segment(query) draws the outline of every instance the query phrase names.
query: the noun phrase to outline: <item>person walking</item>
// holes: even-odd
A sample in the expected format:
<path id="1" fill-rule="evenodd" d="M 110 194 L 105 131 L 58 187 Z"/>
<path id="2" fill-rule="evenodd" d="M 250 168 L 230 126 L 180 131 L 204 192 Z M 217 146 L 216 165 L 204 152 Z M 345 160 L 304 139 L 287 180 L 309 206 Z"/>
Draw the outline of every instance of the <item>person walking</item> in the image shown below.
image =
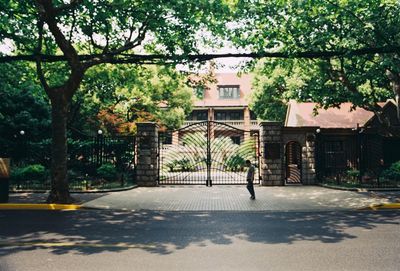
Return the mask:
<path id="1" fill-rule="evenodd" d="M 253 182 L 254 181 L 255 167 L 252 165 L 250 160 L 246 160 L 245 162 L 247 167 L 248 167 L 247 175 L 246 179 L 247 181 L 247 188 L 250 193 L 251 196 L 250 199 L 255 200 L 255 194 Z"/>

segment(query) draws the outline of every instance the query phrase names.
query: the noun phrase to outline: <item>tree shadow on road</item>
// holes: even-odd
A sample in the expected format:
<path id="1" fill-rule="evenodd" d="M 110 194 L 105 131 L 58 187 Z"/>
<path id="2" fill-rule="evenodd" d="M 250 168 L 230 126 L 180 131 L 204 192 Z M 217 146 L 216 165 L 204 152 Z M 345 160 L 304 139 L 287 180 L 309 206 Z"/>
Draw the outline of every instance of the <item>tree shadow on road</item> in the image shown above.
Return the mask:
<path id="1" fill-rule="evenodd" d="M 264 244 L 292 244 L 304 240 L 327 243 L 336 243 L 351 239 L 357 238 L 354 229 L 372 230 L 380 225 L 386 224 L 399 225 L 400 221 L 400 212 L 394 212 L 252 212 L 173 212 L 151 211 L 127 212 L 89 210 L 74 212 L 49 212 L 43 211 L 29 212 L 25 211 L 13 212 L 0 212 L 0 257 L 28 250 L 45 249 L 55 254 L 65 254 L 70 253 L 88 255 L 104 252 L 119 252 L 130 249 L 142 249 L 152 253 L 167 255 L 191 245 L 205 247 L 209 244 L 230 245 L 237 239 Z"/>

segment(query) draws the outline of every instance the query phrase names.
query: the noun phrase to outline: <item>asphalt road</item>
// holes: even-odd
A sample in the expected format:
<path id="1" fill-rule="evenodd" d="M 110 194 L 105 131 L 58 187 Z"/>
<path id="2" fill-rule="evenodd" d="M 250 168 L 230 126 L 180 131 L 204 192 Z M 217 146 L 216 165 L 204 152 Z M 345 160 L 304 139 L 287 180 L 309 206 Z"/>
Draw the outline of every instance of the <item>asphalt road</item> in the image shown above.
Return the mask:
<path id="1" fill-rule="evenodd" d="M 139 211 L 135 212 L 103 210 L 84 211 L 0 211 L 0 270 L 90 270 L 260 270 L 400 270 L 400 211 L 380 211 L 292 212 L 270 212 L 266 211 L 254 212 L 220 211 L 204 212 Z"/>

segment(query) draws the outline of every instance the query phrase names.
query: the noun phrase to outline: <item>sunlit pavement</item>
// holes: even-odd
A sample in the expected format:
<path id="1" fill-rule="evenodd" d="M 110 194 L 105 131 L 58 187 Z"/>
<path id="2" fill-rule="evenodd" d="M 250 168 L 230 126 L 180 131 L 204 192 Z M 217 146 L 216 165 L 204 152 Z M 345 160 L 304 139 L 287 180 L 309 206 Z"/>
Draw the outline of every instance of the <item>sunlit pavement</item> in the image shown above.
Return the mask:
<path id="1" fill-rule="evenodd" d="M 143 187 L 119 192 L 97 193 L 76 193 L 71 195 L 76 199 L 75 204 L 65 209 L 76 209 L 87 208 L 121 210 L 148 210 L 171 211 L 321 211 L 369 209 L 374 210 L 387 208 L 392 209 L 400 209 L 400 191 L 384 191 L 360 192 L 337 190 L 316 186 L 299 186 L 269 187 L 255 186 L 256 194 L 256 200 L 250 200 L 245 185 L 237 186 L 177 186 Z M 0 204 L 0 209 L 34 209 L 39 205 L 38 209 L 58 210 L 54 206 L 44 205 L 48 194 L 42 193 L 11 193 L 8 205 Z"/>
<path id="2" fill-rule="evenodd" d="M 269 212 L 203 211 L 191 212 L 142 210 L 136 211 L 95 210 L 67 211 L 21 211 L 0 211 L 0 271 L 31 270 L 45 271 L 76 270 L 92 271 L 109 270 L 262 270 L 358 270 L 362 271 L 397 270 L 400 265 L 400 211 L 359 211 L 309 212 L 293 211 Z"/>
<path id="3" fill-rule="evenodd" d="M 245 186 L 214 186 L 210 187 L 202 186 L 164 186 L 148 188 L 142 187 L 127 191 L 111 193 L 86 202 L 82 206 L 89 208 L 94 208 L 124 210 L 148 210 L 171 211 L 307 211 L 352 210 L 363 208 L 372 205 L 376 205 L 384 203 L 388 203 L 391 199 L 383 196 L 377 197 L 368 192 L 357 192 L 337 190 L 330 189 L 317 186 L 301 186 L 269 187 L 255 186 L 256 200 L 250 200 L 248 191 Z M 400 195 L 399 191 L 390 193 L 396 193 Z"/>
<path id="4" fill-rule="evenodd" d="M 246 188 L 242 186 L 227 186 L 169 187 L 139 188 L 128 191 L 93 195 L 73 194 L 88 208 L 77 211 L 0 210 L 0 271 L 29 270 L 51 271 L 70 270 L 98 271 L 103 270 L 282 270 L 358 270 L 362 271 L 397 270 L 400 265 L 400 211 L 357 211 L 360 207 L 397 198 L 397 192 L 391 192 L 390 197 L 380 194 L 350 192 L 310 186 L 286 187 L 256 187 L 256 201 L 250 200 Z M 12 200 L 24 203 L 24 195 L 12 195 Z M 45 195 L 27 195 L 31 200 L 43 200 Z"/>

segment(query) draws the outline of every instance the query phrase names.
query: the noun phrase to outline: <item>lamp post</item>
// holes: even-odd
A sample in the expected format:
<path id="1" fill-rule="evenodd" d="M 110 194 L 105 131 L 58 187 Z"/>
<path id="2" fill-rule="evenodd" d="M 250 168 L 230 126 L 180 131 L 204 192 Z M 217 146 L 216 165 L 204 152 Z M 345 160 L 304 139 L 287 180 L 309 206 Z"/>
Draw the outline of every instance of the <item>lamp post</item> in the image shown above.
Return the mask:
<path id="1" fill-rule="evenodd" d="M 26 160 L 27 160 L 28 150 L 27 146 L 26 137 L 25 139 L 26 134 L 24 130 L 20 130 L 19 132 L 20 138 L 19 136 L 20 146 L 22 149 L 20 154 L 21 156 L 21 161 Z"/>
<path id="2" fill-rule="evenodd" d="M 318 182 L 321 182 L 321 164 L 322 166 L 321 157 L 321 150 L 320 135 L 321 131 L 318 127 L 315 131 L 315 145 L 314 149 L 315 159 L 315 170 L 316 178 Z"/>
<path id="3" fill-rule="evenodd" d="M 96 147 L 97 151 L 96 164 L 97 167 L 101 165 L 102 163 L 102 157 L 103 139 L 103 132 L 100 128 L 97 132 L 97 142 Z"/>

